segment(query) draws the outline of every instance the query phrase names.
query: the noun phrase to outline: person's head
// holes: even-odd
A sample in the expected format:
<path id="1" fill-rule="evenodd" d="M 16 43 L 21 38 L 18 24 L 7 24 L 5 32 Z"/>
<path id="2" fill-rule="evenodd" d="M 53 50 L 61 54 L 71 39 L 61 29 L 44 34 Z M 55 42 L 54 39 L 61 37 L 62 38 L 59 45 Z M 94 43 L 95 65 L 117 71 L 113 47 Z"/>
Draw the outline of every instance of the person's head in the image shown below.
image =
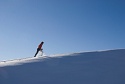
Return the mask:
<path id="1" fill-rule="evenodd" d="M 42 40 L 41 44 L 45 43 L 43 42 Z"/>

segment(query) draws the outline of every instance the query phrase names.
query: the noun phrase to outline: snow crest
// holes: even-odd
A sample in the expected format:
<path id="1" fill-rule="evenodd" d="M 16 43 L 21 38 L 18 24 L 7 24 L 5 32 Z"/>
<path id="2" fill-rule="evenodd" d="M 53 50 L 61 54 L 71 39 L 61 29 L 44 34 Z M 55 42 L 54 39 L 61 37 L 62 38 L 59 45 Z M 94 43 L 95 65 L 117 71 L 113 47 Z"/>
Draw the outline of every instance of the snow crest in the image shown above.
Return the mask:
<path id="1" fill-rule="evenodd" d="M 32 58 L 17 59 L 17 60 L 4 61 L 0 62 L 0 84 L 125 84 L 125 49 L 118 49 L 116 50 L 98 51 L 88 52 L 84 52 L 69 54 L 61 55 L 47 56 Z"/>

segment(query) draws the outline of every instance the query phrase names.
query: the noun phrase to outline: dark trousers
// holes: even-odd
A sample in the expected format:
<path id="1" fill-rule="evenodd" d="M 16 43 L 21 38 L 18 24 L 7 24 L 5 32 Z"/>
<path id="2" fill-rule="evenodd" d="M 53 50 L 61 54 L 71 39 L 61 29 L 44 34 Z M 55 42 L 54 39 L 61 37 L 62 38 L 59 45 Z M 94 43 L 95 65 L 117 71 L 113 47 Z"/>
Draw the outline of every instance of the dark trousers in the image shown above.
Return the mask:
<path id="1" fill-rule="evenodd" d="M 36 57 L 36 56 L 41 49 L 37 48 L 37 51 L 34 57 Z"/>

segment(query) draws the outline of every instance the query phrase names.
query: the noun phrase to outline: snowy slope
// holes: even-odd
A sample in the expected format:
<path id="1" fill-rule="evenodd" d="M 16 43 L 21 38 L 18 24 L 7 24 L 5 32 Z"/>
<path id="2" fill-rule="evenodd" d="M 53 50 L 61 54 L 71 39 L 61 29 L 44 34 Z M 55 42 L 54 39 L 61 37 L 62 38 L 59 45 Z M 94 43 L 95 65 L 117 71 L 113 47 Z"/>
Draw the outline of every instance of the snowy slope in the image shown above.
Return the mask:
<path id="1" fill-rule="evenodd" d="M 125 84 L 125 49 L 119 49 L 117 50 L 111 50 L 103 51 L 89 52 L 75 53 L 67 55 L 59 56 L 54 56 L 48 57 L 48 56 L 33 58 L 29 58 L 13 60 L 0 62 L 0 84 Z"/>

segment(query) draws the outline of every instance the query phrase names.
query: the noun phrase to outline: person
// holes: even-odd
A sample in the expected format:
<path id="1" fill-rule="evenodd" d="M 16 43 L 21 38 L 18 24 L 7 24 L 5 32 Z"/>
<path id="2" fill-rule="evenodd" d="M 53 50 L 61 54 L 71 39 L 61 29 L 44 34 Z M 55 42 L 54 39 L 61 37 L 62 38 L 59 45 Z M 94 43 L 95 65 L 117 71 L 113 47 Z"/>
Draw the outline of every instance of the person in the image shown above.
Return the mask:
<path id="1" fill-rule="evenodd" d="M 38 46 L 37 51 L 34 57 L 36 57 L 36 55 L 37 55 L 39 51 L 43 50 L 42 47 L 44 43 L 45 42 L 41 42 Z"/>

